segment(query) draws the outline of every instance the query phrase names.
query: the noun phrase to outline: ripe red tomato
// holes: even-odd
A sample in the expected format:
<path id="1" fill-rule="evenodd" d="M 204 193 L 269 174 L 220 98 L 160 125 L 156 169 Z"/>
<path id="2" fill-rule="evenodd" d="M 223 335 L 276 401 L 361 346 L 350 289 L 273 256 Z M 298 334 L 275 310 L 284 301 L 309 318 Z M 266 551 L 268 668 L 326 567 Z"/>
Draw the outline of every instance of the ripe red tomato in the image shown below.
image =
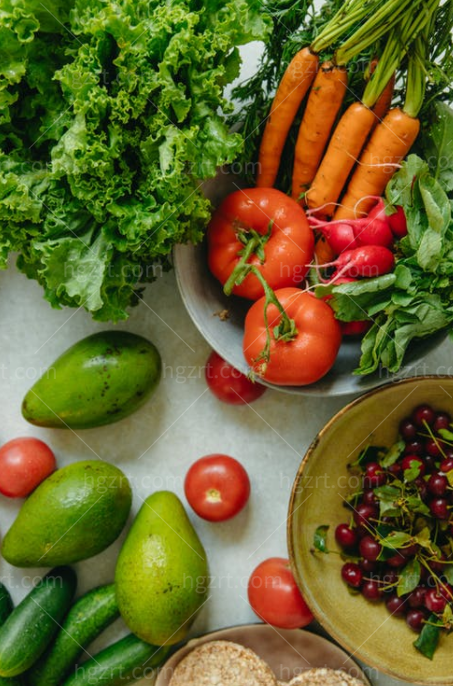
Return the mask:
<path id="1" fill-rule="evenodd" d="M 253 572 L 249 580 L 248 589 L 248 596 L 251 607 L 261 620 L 273 626 L 284 629 L 294 629 L 304 627 L 313 620 L 313 615 L 302 597 L 290 568 L 289 559 L 275 557 L 263 561 Z"/>
<path id="2" fill-rule="evenodd" d="M 239 263 L 244 252 L 250 253 L 246 263 L 257 268 L 272 289 L 298 285 L 303 281 L 313 258 L 314 246 L 314 235 L 304 211 L 297 202 L 280 191 L 270 188 L 253 188 L 237 191 L 227 196 L 215 212 L 208 227 L 208 261 L 211 272 L 224 286 Z M 264 293 L 262 285 L 255 274 L 248 274 L 242 281 L 228 289 L 236 295 L 253 300 L 260 298 Z"/>
<path id="3" fill-rule="evenodd" d="M 188 471 L 185 481 L 185 492 L 188 502 L 197 514 L 204 519 L 214 522 L 224 521 L 236 516 L 245 506 L 250 496 L 250 482 L 246 471 L 242 465 L 235 459 L 226 455 L 218 454 L 212 454 L 204 457 L 195 462 Z"/>
<path id="4" fill-rule="evenodd" d="M 216 352 L 212 352 L 207 361 L 205 373 L 207 383 L 210 390 L 217 398 L 223 402 L 234 405 L 241 405 L 250 403 L 262 396 L 267 388 L 261 384 L 253 382 L 223 359 Z"/>
<path id="5" fill-rule="evenodd" d="M 53 452 L 43 441 L 30 437 L 12 439 L 0 448 L 0 493 L 11 498 L 26 497 L 45 479 L 56 469 L 56 461 Z"/>
<path id="6" fill-rule="evenodd" d="M 245 358 L 255 373 L 271 383 L 286 385 L 302 386 L 316 382 L 330 370 L 334 363 L 339 350 L 342 338 L 340 323 L 335 318 L 333 311 L 327 303 L 311 294 L 295 288 L 277 290 L 275 294 L 289 318 L 295 322 L 296 334 L 292 340 L 275 339 L 275 332 L 281 323 L 282 316 L 275 304 L 269 304 L 267 308 L 268 323 L 271 337 L 270 356 L 267 364 L 260 361 L 267 339 L 267 324 L 265 320 L 265 297 L 254 303 L 246 315 L 243 346 Z"/>

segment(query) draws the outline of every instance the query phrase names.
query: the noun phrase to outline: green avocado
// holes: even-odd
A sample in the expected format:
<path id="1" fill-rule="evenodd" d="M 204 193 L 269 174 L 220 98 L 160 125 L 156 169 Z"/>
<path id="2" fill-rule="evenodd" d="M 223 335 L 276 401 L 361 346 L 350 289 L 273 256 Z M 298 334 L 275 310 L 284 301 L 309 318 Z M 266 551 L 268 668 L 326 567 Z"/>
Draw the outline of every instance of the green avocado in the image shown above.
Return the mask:
<path id="1" fill-rule="evenodd" d="M 1 552 L 6 561 L 17 567 L 49 567 L 69 564 L 89 558 L 101 552 L 114 542 L 124 527 L 130 511 L 132 499 L 130 483 L 122 471 L 109 463 L 98 461 L 81 461 L 59 469 L 44 481 L 38 487 L 23 504 L 18 516 L 4 538 Z"/>
<path id="2" fill-rule="evenodd" d="M 157 386 L 161 375 L 161 358 L 155 346 L 144 338 L 130 333 L 118 331 L 107 331 L 92 335 L 78 342 L 59 357 L 27 393 L 22 403 L 22 413 L 25 419 L 35 425 L 50 428 L 86 429 L 113 423 L 131 414 L 143 405 Z"/>
<path id="3" fill-rule="evenodd" d="M 121 615 L 131 631 L 144 641 L 156 645 L 174 645 L 185 638 L 192 623 L 207 598 L 208 580 L 208 566 L 205 551 L 178 497 L 170 492 L 160 491 L 147 498 L 136 517 L 118 558 L 115 577 L 117 600 Z"/>

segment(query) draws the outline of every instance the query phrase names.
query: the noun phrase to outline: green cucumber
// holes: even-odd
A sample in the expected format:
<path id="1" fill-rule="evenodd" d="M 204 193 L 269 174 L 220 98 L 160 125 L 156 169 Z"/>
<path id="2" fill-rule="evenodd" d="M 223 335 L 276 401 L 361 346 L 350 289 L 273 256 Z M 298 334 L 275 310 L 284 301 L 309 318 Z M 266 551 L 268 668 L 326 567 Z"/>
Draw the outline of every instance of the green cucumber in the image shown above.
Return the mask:
<path id="1" fill-rule="evenodd" d="M 6 620 L 13 610 L 14 606 L 10 595 L 8 591 L 4 585 L 0 582 L 0 626 L 3 625 Z M 14 678 L 6 678 L 0 677 L 0 686 L 21 686 L 21 682 L 20 679 Z"/>
<path id="2" fill-rule="evenodd" d="M 119 616 L 119 612 L 116 600 L 114 583 L 91 590 L 79 599 L 73 606 L 66 617 L 54 642 L 27 674 L 29 686 L 58 686 L 69 674 L 84 650 L 97 636 Z"/>
<path id="3" fill-rule="evenodd" d="M 75 572 L 70 567 L 58 567 L 47 574 L 13 611 L 0 629 L 0 676 L 7 677 L 15 676 L 24 672 L 32 666 L 46 649 L 57 631 L 72 602 L 76 588 L 77 580 Z"/>
<path id="4" fill-rule="evenodd" d="M 156 647 L 144 642 L 131 633 L 124 638 L 105 649 L 86 662 L 77 667 L 73 675 L 64 682 L 63 686 L 126 686 L 141 679 L 160 667 L 172 650 L 172 646 Z"/>
<path id="5" fill-rule="evenodd" d="M 10 595 L 8 591 L 4 585 L 0 582 L 0 626 L 3 625 L 6 620 L 13 610 L 13 603 Z"/>

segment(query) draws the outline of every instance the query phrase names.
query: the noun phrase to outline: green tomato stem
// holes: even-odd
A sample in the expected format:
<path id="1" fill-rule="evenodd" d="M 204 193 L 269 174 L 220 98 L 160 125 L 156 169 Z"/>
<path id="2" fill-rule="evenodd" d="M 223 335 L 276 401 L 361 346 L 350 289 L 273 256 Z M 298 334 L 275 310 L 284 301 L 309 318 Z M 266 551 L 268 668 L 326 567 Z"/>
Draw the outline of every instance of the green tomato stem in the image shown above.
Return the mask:
<path id="1" fill-rule="evenodd" d="M 264 312 L 264 319 L 266 331 L 266 342 L 263 350 L 254 362 L 259 362 L 263 361 L 265 365 L 269 362 L 271 345 L 271 328 L 269 323 L 267 308 L 272 304 L 276 306 L 281 316 L 281 321 L 279 325 L 273 329 L 275 341 L 280 341 L 289 342 L 297 336 L 298 332 L 295 322 L 289 317 L 281 304 L 272 288 L 269 286 L 259 270 L 255 267 L 251 265 L 251 271 L 258 279 L 263 287 L 265 295 Z"/>
<path id="2" fill-rule="evenodd" d="M 265 258 L 264 247 L 271 236 L 274 222 L 272 219 L 268 226 L 267 234 L 259 234 L 256 230 L 252 229 L 247 230 L 243 229 L 239 229 L 237 235 L 238 240 L 245 246 L 238 254 L 240 259 L 226 283 L 224 285 L 224 293 L 229 296 L 232 292 L 235 285 L 241 284 L 250 271 L 251 265 L 248 264 L 248 261 L 252 255 L 256 255 L 263 265 Z"/>
<path id="3" fill-rule="evenodd" d="M 250 258 L 256 251 L 259 246 L 259 238 L 253 237 L 246 243 L 240 259 L 233 270 L 230 276 L 224 285 L 224 292 L 227 296 L 231 295 L 235 285 L 244 280 L 244 279 L 250 271 L 251 265 L 247 263 Z"/>
<path id="4" fill-rule="evenodd" d="M 254 231 L 247 232 L 252 236 L 244 241 L 244 249 L 240 252 L 241 257 L 224 286 L 224 293 L 229 296 L 237 284 L 242 282 L 249 274 L 253 274 L 263 287 L 265 297 L 264 312 L 264 319 L 266 330 L 266 343 L 262 352 L 256 361 L 258 362 L 262 360 L 266 363 L 270 360 L 271 336 L 271 331 L 269 323 L 267 309 L 272 304 L 276 306 L 281 316 L 281 320 L 278 326 L 273 328 L 275 340 L 289 342 L 295 338 L 298 333 L 295 322 L 289 317 L 272 289 L 258 268 L 247 261 L 255 254 L 259 256 L 262 262 L 264 261 L 264 246 L 271 237 L 273 222 L 269 223 L 267 234 L 261 235 Z"/>

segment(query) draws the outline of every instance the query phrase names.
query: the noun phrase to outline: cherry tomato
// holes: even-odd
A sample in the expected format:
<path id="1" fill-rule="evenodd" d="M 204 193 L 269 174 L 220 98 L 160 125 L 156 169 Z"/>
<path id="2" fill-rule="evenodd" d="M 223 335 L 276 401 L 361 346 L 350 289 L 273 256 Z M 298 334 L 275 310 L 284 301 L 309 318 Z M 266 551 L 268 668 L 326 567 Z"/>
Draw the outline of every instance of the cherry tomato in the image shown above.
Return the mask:
<path id="1" fill-rule="evenodd" d="M 266 323 L 264 315 L 265 305 L 265 297 L 254 303 L 246 315 L 243 347 L 246 360 L 257 375 L 274 384 L 301 386 L 314 383 L 326 374 L 333 365 L 339 350 L 342 338 L 340 323 L 335 319 L 333 311 L 328 304 L 309 293 L 293 288 L 285 288 L 274 292 L 289 318 L 294 321 L 296 329 L 294 337 L 290 340 L 283 338 L 275 340 L 275 332 L 282 322 L 282 316 L 274 303 L 267 306 L 267 314 L 271 340 L 269 361 L 263 364 L 262 354 L 266 347 L 267 335 Z"/>
<path id="2" fill-rule="evenodd" d="M 56 461 L 53 452 L 43 441 L 30 437 L 12 439 L 0 448 L 0 493 L 11 498 L 26 497 L 45 479 L 56 469 Z"/>
<path id="3" fill-rule="evenodd" d="M 207 383 L 210 390 L 217 398 L 223 402 L 234 405 L 241 405 L 250 403 L 262 396 L 267 388 L 261 384 L 253 382 L 223 359 L 216 352 L 212 352 L 207 361 L 205 374 Z"/>
<path id="4" fill-rule="evenodd" d="M 263 561 L 253 572 L 249 580 L 248 589 L 248 596 L 251 607 L 261 620 L 273 626 L 285 629 L 294 629 L 304 627 L 313 620 L 313 615 L 302 597 L 290 568 L 289 559 L 275 557 Z"/>
<path id="5" fill-rule="evenodd" d="M 238 264 L 245 249 L 251 251 L 246 263 L 256 267 L 272 289 L 298 285 L 303 281 L 313 258 L 314 248 L 314 234 L 309 225 L 304 211 L 296 201 L 276 189 L 260 188 L 253 188 L 234 192 L 223 201 L 212 217 L 208 230 L 208 258 L 209 268 L 214 275 L 224 286 Z M 233 285 L 231 292 L 239 296 L 254 300 L 260 298 L 264 293 L 262 285 L 254 274 L 248 274 L 239 285 Z"/>
<path id="6" fill-rule="evenodd" d="M 250 482 L 246 471 L 238 461 L 226 455 L 218 454 L 212 454 L 204 457 L 195 462 L 188 471 L 185 481 L 185 492 L 188 502 L 197 514 L 203 519 L 214 522 L 224 521 L 236 516 L 245 506 L 250 496 Z"/>

